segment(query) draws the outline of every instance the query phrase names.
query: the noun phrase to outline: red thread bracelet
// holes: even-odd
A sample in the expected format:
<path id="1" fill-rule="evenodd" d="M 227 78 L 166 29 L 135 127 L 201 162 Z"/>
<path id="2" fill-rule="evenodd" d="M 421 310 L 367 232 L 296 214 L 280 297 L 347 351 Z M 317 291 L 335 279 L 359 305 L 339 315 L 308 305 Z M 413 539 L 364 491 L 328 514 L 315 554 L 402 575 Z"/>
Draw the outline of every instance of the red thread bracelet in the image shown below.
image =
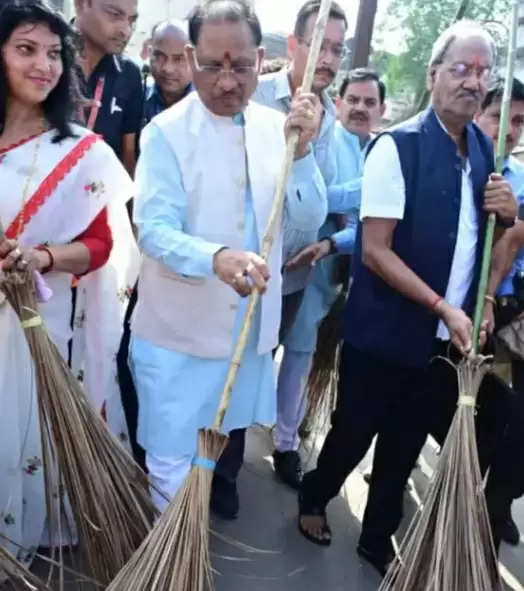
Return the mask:
<path id="1" fill-rule="evenodd" d="M 444 299 L 443 297 L 439 296 L 438 296 L 430 307 L 431 312 L 434 313 L 435 313 L 437 307 Z"/>
<path id="2" fill-rule="evenodd" d="M 51 251 L 48 247 L 44 245 L 39 246 L 35 249 L 47 253 L 49 257 L 50 261 L 49 265 L 41 270 L 40 273 L 43 275 L 49 272 L 54 268 L 55 260 L 53 255 Z"/>

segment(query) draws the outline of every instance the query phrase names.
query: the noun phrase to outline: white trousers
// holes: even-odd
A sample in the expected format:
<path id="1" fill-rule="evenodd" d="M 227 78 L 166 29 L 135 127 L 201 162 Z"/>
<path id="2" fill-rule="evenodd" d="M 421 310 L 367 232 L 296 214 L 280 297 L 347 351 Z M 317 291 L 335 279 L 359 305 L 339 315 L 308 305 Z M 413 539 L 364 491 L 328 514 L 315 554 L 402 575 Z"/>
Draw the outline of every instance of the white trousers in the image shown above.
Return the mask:
<path id="1" fill-rule="evenodd" d="M 152 499 L 157 509 L 162 512 L 166 509 L 170 501 L 177 493 L 182 486 L 191 469 L 193 457 L 191 455 L 167 457 L 160 457 L 147 453 L 146 456 L 146 462 L 150 477 L 155 487 L 164 493 L 168 498 L 168 500 L 154 488 L 151 488 L 151 493 Z"/>
<path id="2" fill-rule="evenodd" d="M 300 442 L 298 431 L 305 415 L 307 403 L 306 386 L 313 359 L 313 353 L 289 351 L 286 347 L 280 368 L 277 391 L 277 422 L 275 432 L 275 445 L 277 450 L 281 452 L 294 451 L 298 449 Z"/>

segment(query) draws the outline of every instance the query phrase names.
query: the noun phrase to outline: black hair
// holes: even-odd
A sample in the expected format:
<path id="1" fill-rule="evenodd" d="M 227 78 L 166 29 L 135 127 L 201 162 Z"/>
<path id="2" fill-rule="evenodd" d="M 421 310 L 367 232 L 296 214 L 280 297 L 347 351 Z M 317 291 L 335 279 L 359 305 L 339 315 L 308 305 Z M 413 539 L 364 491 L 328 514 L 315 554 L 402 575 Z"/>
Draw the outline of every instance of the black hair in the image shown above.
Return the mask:
<path id="1" fill-rule="evenodd" d="M 73 80 L 75 75 L 73 70 L 75 54 L 74 32 L 59 11 L 50 6 L 45 0 L 10 0 L 0 4 L 0 51 L 6 43 L 15 29 L 22 24 L 37 25 L 43 23 L 47 24 L 52 32 L 60 37 L 62 47 L 61 54 L 63 72 L 56 86 L 43 103 L 43 107 L 46 119 L 58 132 L 52 141 L 57 142 L 67 137 L 72 137 L 73 133 L 70 124 L 75 106 L 73 89 L 75 88 Z M 3 60 L 0 55 L 0 134 L 3 131 L 7 114 L 7 99 L 9 91 L 5 68 Z"/>
<path id="2" fill-rule="evenodd" d="M 294 35 L 298 38 L 303 38 L 305 31 L 307 22 L 311 15 L 316 14 L 319 12 L 321 4 L 321 0 L 309 0 L 300 9 L 295 22 Z M 345 21 L 344 22 L 346 29 L 348 28 L 348 21 L 345 13 L 341 6 L 337 2 L 333 2 L 330 9 L 329 18 Z"/>
<path id="3" fill-rule="evenodd" d="M 380 103 L 384 104 L 386 97 L 386 87 L 384 83 L 380 78 L 377 72 L 369 68 L 357 68 L 350 71 L 343 81 L 339 93 L 340 97 L 344 97 L 346 91 L 348 86 L 353 83 L 368 81 L 373 81 L 377 83 L 379 91 Z"/>
<path id="4" fill-rule="evenodd" d="M 220 22 L 220 21 L 233 22 L 246 22 L 249 26 L 252 32 L 256 46 L 260 46 L 262 42 L 262 31 L 259 19 L 250 3 L 245 0 L 207 0 L 191 11 L 189 18 L 189 38 L 191 43 L 196 46 L 198 42 L 200 31 L 202 26 L 205 21 Z"/>
<path id="5" fill-rule="evenodd" d="M 499 77 L 490 88 L 483 101 L 481 106 L 481 110 L 484 111 L 495 102 L 502 100 L 504 92 L 504 80 Z M 512 101 L 524 101 L 524 84 L 516 78 L 514 78 L 512 92 Z"/>

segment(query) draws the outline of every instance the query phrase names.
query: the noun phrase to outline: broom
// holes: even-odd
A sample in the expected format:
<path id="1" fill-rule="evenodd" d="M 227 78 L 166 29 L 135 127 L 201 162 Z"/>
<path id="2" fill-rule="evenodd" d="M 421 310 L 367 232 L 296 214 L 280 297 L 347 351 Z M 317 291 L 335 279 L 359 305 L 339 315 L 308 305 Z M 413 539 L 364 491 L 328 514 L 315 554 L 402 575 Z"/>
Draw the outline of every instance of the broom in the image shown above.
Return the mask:
<path id="1" fill-rule="evenodd" d="M 183 487 L 170 504 L 153 530 L 138 551 L 109 587 L 108 591 L 200 591 L 214 586 L 209 550 L 209 506 L 213 473 L 216 463 L 227 444 L 228 437 L 220 432 L 231 397 L 233 387 L 246 345 L 254 316 L 261 295 L 256 289 L 250 297 L 247 311 L 226 379 L 214 425 L 211 429 L 200 429 L 198 436 L 198 456 L 194 459 L 192 469 Z M 288 138 L 285 157 L 278 183 L 268 226 L 263 240 L 261 256 L 267 261 L 273 244 L 275 232 L 280 223 L 288 179 L 294 159 L 299 133 L 295 132 Z M 303 92 L 310 92 L 314 74 L 330 11 L 332 0 L 322 0 L 310 50 L 302 87 Z"/>
<path id="2" fill-rule="evenodd" d="M 477 397 L 481 383 L 489 368 L 486 358 L 478 354 L 480 332 L 486 295 L 495 225 L 495 214 L 489 214 L 474 321 L 472 354 L 457 366 L 459 391 L 458 407 L 444 446 L 423 507 L 411 525 L 401 549 L 399 558 L 394 561 L 378 591 L 503 591 L 485 497 L 476 440 L 475 418 Z M 518 31 L 518 0 L 513 0 L 512 25 L 496 162 L 496 172 L 502 172 L 511 99 Z"/>
<path id="3" fill-rule="evenodd" d="M 0 276 L 0 287 L 21 320 L 35 365 L 41 429 L 47 506 L 50 529 L 61 528 L 60 514 L 63 506 L 63 484 L 70 500 L 79 533 L 80 548 L 84 553 L 91 578 L 102 584 L 108 584 L 127 561 L 150 531 L 155 514 L 155 508 L 150 498 L 147 478 L 109 431 L 90 405 L 82 389 L 48 335 L 39 315 L 33 273 L 26 271 L 9 271 Z M 50 546 L 55 545 L 51 533 Z M 4 234 L 0 226 L 0 237 Z"/>
<path id="4" fill-rule="evenodd" d="M 325 431 L 329 423 L 331 415 L 336 406 L 338 390 L 339 367 L 341 336 L 340 327 L 345 308 L 347 296 L 347 292 L 344 288 L 338 296 L 327 315 L 321 323 L 318 332 L 316 349 L 314 354 L 313 361 L 307 384 L 307 406 L 306 413 L 299 430 L 301 436 L 304 440 L 311 434 Z"/>
<path id="5" fill-rule="evenodd" d="M 27 569 L 6 550 L 0 545 L 0 566 L 7 574 L 11 579 L 20 581 L 29 591 L 52 591 L 49 587 Z"/>

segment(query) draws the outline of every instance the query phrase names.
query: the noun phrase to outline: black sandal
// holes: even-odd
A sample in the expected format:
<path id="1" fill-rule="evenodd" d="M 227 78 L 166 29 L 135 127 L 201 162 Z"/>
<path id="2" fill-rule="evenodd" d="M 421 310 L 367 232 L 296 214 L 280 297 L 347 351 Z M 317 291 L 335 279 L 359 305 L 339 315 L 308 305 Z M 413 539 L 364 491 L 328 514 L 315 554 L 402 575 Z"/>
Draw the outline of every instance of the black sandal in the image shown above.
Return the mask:
<path id="1" fill-rule="evenodd" d="M 299 495 L 299 505 L 298 528 L 301 534 L 309 541 L 317 545 L 325 547 L 330 546 L 332 541 L 331 537 L 332 535 L 331 529 L 327 521 L 327 517 L 325 509 L 321 509 L 310 504 L 305 501 L 302 492 Z M 322 529 L 322 538 L 315 537 L 306 530 L 302 525 L 301 520 L 305 517 L 322 517 L 324 520 L 324 525 Z M 326 539 L 326 534 L 329 536 Z"/>

